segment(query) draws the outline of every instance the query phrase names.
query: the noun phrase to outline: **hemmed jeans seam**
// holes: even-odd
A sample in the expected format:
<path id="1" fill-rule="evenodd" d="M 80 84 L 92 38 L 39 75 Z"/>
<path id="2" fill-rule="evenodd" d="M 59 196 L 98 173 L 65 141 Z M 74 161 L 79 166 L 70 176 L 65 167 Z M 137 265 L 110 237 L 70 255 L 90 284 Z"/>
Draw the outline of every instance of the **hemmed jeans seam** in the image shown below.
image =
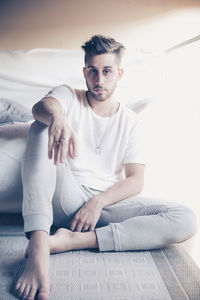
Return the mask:
<path id="1" fill-rule="evenodd" d="M 24 218 L 25 223 L 24 225 L 24 229 L 26 229 L 26 230 L 23 231 L 27 232 L 30 231 L 39 230 L 38 228 L 41 227 L 42 229 L 40 230 L 44 230 L 48 232 L 50 231 L 50 228 L 52 224 L 52 218 L 49 216 L 45 214 L 38 213 L 34 213 L 32 214 L 28 214 L 23 216 Z M 42 215 L 44 216 L 46 220 L 48 220 L 47 222 L 42 222 L 42 227 L 40 223 L 38 227 L 38 224 L 33 224 L 34 222 L 31 224 L 30 225 L 30 220 L 31 219 L 35 216 L 40 216 Z M 34 227 L 30 230 L 27 230 L 27 229 L 27 227 Z M 30 218 L 29 220 L 25 220 L 28 218 L 30 217 Z M 47 228 L 48 226 L 48 230 Z"/>
<path id="2" fill-rule="evenodd" d="M 111 226 L 112 231 L 113 235 L 114 244 L 115 248 L 115 251 L 122 251 L 121 249 L 121 245 L 119 231 L 117 225 L 118 224 L 110 224 Z"/>
<path id="3" fill-rule="evenodd" d="M 52 224 L 52 219 L 49 215 L 41 213 L 32 213 L 30 214 L 23 215 L 24 218 L 30 217 L 38 215 L 42 215 L 48 218 Z"/>
<path id="4" fill-rule="evenodd" d="M 105 227 L 100 227 L 95 229 L 96 234 L 99 247 L 99 251 L 115 251 L 114 237 L 113 234 L 112 226 L 109 225 Z"/>

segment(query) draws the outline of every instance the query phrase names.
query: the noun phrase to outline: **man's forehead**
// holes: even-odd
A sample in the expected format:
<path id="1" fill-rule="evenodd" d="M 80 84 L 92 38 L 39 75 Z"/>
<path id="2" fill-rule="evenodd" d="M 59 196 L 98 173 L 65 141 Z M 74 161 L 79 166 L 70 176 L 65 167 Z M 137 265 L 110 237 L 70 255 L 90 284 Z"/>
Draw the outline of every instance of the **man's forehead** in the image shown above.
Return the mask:
<path id="1" fill-rule="evenodd" d="M 98 67 L 93 65 L 89 65 L 88 64 L 87 69 L 89 69 L 93 68 L 98 69 Z M 114 67 L 110 65 L 106 65 L 101 67 L 103 69 L 108 68 L 112 68 Z"/>

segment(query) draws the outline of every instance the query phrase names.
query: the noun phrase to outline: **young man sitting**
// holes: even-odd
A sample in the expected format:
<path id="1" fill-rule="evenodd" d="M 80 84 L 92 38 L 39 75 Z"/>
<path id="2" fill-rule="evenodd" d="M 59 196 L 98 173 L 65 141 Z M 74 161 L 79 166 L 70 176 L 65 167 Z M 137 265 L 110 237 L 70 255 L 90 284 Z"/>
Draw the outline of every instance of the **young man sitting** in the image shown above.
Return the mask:
<path id="1" fill-rule="evenodd" d="M 37 294 L 38 300 L 47 300 L 49 295 L 49 267 L 50 253 L 57 253 L 74 249 L 96 248 L 100 251 L 113 251 L 140 250 L 160 248 L 172 243 L 179 243 L 189 238 L 195 233 L 196 227 L 194 213 L 188 208 L 179 204 L 171 203 L 165 203 L 152 199 L 135 196 L 141 192 L 143 185 L 145 164 L 139 140 L 138 122 L 136 114 L 122 105 L 115 99 L 114 92 L 119 81 L 123 74 L 121 63 L 124 46 L 113 39 L 102 36 L 94 36 L 82 46 L 85 52 L 85 65 L 83 72 L 87 86 L 87 91 L 74 89 L 64 85 L 56 87 L 33 107 L 33 114 L 36 121 L 31 125 L 23 167 L 22 177 L 23 183 L 23 206 L 24 230 L 30 240 L 27 249 L 27 264 L 16 285 L 17 294 L 22 299 L 33 300 Z M 52 224 L 58 227 L 57 232 L 50 236 L 50 228 Z"/>

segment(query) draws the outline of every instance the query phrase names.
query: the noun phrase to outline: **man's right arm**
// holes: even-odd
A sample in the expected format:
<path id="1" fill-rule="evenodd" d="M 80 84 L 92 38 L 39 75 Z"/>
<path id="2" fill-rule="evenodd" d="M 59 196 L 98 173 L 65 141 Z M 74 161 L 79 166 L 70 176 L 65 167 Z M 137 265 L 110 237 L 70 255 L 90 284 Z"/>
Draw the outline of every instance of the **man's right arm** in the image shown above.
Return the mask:
<path id="1" fill-rule="evenodd" d="M 53 116 L 54 118 L 55 116 L 63 113 L 63 110 L 61 105 L 55 98 L 51 97 L 47 98 L 44 98 L 38 102 L 33 106 L 32 111 L 34 119 L 39 121 L 49 126 L 51 124 Z"/>
<path id="2" fill-rule="evenodd" d="M 64 162 L 68 153 L 73 160 L 77 155 L 77 146 L 78 144 L 76 135 L 74 131 L 68 122 L 67 118 L 63 111 L 61 104 L 53 97 L 47 97 L 49 98 L 44 98 L 38 102 L 33 106 L 32 111 L 35 120 L 36 120 L 49 126 L 48 132 L 49 136 L 48 147 L 48 156 L 50 160 L 54 155 L 54 164 L 58 165 L 59 162 L 62 163 Z"/>

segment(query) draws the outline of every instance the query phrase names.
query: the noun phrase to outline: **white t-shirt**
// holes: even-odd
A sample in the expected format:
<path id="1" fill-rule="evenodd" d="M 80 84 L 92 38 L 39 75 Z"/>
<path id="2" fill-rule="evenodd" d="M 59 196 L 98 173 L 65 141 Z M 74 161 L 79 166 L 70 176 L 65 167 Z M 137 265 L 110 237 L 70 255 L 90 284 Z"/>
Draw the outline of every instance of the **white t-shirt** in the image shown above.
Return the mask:
<path id="1" fill-rule="evenodd" d="M 52 97 L 59 101 L 62 106 L 63 110 L 67 117 L 70 124 L 75 131 L 78 137 L 78 156 L 72 160 L 68 155 L 68 160 L 73 174 L 80 184 L 90 187 L 97 190 L 103 191 L 117 182 L 124 177 L 123 168 L 124 164 L 129 163 L 138 163 L 145 164 L 144 158 L 143 158 L 138 127 L 138 117 L 134 112 L 120 104 L 118 111 L 110 117 L 107 118 L 96 115 L 92 110 L 87 101 L 85 90 L 79 90 L 73 89 L 65 85 L 61 85 L 52 89 L 45 97 Z M 101 141 L 103 135 L 103 139 L 101 147 L 101 153 L 97 155 L 96 147 Z"/>

